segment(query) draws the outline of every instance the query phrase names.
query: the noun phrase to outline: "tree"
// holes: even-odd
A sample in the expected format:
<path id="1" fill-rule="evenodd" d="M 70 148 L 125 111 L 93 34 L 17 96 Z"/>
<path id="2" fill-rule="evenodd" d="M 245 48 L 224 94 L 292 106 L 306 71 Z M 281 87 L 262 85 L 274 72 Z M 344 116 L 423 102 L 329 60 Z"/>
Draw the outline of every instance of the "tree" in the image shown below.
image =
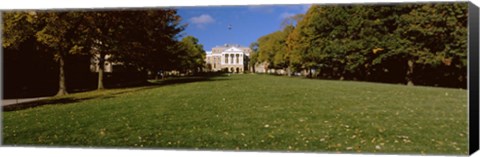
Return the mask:
<path id="1" fill-rule="evenodd" d="M 254 73 L 256 72 L 255 67 L 258 61 L 258 45 L 259 47 L 258 42 L 252 42 L 249 46 L 249 48 L 253 51 L 250 54 L 248 63 L 251 68 L 252 72 Z"/>
<path id="2" fill-rule="evenodd" d="M 419 70 L 434 71 L 440 70 L 441 65 L 442 67 L 454 65 L 452 71 L 447 73 L 444 69 L 434 75 L 438 77 L 442 75 L 456 75 L 461 79 L 467 71 L 462 68 L 466 67 L 466 45 L 467 3 L 440 3 L 436 4 L 407 5 L 393 6 L 386 6 L 379 9 L 379 20 L 375 20 L 378 24 L 376 30 L 382 32 L 383 36 L 381 39 L 385 49 L 372 60 L 373 65 L 378 64 L 382 66 L 393 60 L 401 60 L 405 68 L 404 76 L 407 85 L 412 85 L 416 82 L 422 82 L 421 78 L 425 82 L 434 82 L 431 76 L 426 77 L 422 72 L 415 73 L 415 69 Z"/>
<path id="3" fill-rule="evenodd" d="M 321 49 L 323 49 L 322 42 L 320 37 L 326 33 L 322 31 L 317 31 L 318 26 L 323 26 L 329 23 L 325 21 L 319 19 L 324 16 L 321 15 L 325 13 L 321 6 L 317 5 L 312 5 L 305 15 L 304 15 L 302 20 L 298 22 L 295 28 L 288 36 L 286 42 L 288 46 L 287 48 L 289 61 L 290 66 L 298 70 L 307 70 L 306 75 L 311 77 L 311 68 L 317 67 L 319 61 L 323 56 Z"/>
<path id="4" fill-rule="evenodd" d="M 176 57 L 174 45 L 178 42 L 176 39 L 185 26 L 179 25 L 180 18 L 173 9 L 158 9 L 160 10 L 141 11 L 127 10 L 113 11 L 98 11 L 52 12 L 48 11 L 42 12 L 13 12 L 5 13 L 5 22 L 3 35 L 5 36 L 5 42 L 1 45 L 4 47 L 15 47 L 27 39 L 34 38 L 38 42 L 46 46 L 53 55 L 59 67 L 59 90 L 57 95 L 63 95 L 67 94 L 65 82 L 65 56 L 72 54 L 90 54 L 99 59 L 98 85 L 98 89 L 103 89 L 103 72 L 107 54 L 111 55 L 110 61 L 115 62 L 121 62 L 128 66 L 135 67 L 142 70 L 155 70 L 171 66 L 172 60 Z"/>
<path id="5" fill-rule="evenodd" d="M 293 31 L 294 27 L 293 25 L 286 25 L 279 35 L 275 40 L 276 40 L 274 44 L 276 45 L 276 52 L 273 57 L 273 64 L 275 68 L 280 68 L 285 70 L 288 76 L 292 75 L 291 74 L 289 59 L 288 53 L 287 42 L 287 38 L 292 31 Z"/>
<path id="6" fill-rule="evenodd" d="M 98 77 L 97 90 L 101 90 L 104 89 L 104 68 L 106 60 L 106 55 L 118 55 L 120 48 L 119 49 L 121 39 L 122 39 L 120 34 L 125 32 L 121 32 L 121 29 L 124 28 L 121 22 L 120 12 L 99 11 L 97 12 L 84 12 L 83 16 L 87 19 L 86 22 L 88 23 L 86 31 L 84 33 L 88 34 L 88 40 L 84 46 L 86 47 L 90 47 L 94 50 L 90 53 L 92 53 L 92 57 L 95 57 L 98 61 Z"/>
<path id="7" fill-rule="evenodd" d="M 84 48 L 80 46 L 83 41 L 83 36 L 81 33 L 82 15 L 78 13 L 70 12 L 30 12 L 11 12 L 5 13 L 4 22 L 5 20 L 4 30 L 5 42 L 2 46 L 9 47 L 17 45 L 26 39 L 31 38 L 35 38 L 40 43 L 46 46 L 50 52 L 54 54 L 54 60 L 58 63 L 59 71 L 59 89 L 56 96 L 67 95 L 67 88 L 65 84 L 65 73 L 64 69 L 65 63 L 64 59 L 66 55 L 78 53 L 84 53 L 88 51 L 88 48 Z"/>
<path id="8" fill-rule="evenodd" d="M 206 55 L 204 48 L 203 50 L 203 45 L 199 44 L 199 43 L 198 39 L 192 36 L 185 36 L 180 42 L 181 50 L 183 54 L 178 56 L 181 58 L 180 62 L 181 60 L 180 66 L 185 70 L 191 70 L 195 72 L 201 72 L 202 68 L 205 63 L 205 59 Z"/>
<path id="9" fill-rule="evenodd" d="M 277 50 L 278 52 L 278 46 L 275 40 L 278 39 L 279 36 L 281 32 L 278 31 L 261 37 L 257 41 L 259 46 L 258 47 L 257 61 L 260 63 L 265 65 L 264 70 L 267 71 L 268 71 L 269 67 L 273 65 L 273 57 L 276 52 Z"/>
<path id="10" fill-rule="evenodd" d="M 96 48 L 95 55 L 99 55 L 98 89 L 103 89 L 103 75 L 105 58 L 107 54 L 111 55 L 110 61 L 121 62 L 126 66 L 135 67 L 144 71 L 152 71 L 156 72 L 160 69 L 166 69 L 171 66 L 172 59 L 177 56 L 174 54 L 175 50 L 174 45 L 177 43 L 176 38 L 181 31 L 185 28 L 179 25 L 180 17 L 176 14 L 176 10 L 170 9 L 160 9 L 158 10 L 130 10 L 89 12 L 90 22 L 90 36 L 92 47 Z"/>
<path id="11" fill-rule="evenodd" d="M 282 69 L 286 70 L 289 64 L 288 63 L 286 40 L 288 36 L 292 31 L 294 27 L 290 25 L 284 27 L 283 31 L 277 31 L 267 35 L 260 37 L 254 46 L 258 45 L 255 50 L 256 54 L 255 62 L 260 62 L 267 65 L 265 70 L 269 70 L 267 68 Z"/>
<path id="12" fill-rule="evenodd" d="M 162 9 L 158 10 L 140 11 L 142 14 L 136 12 L 132 13 L 138 16 L 133 16 L 135 20 L 140 22 L 136 23 L 130 23 L 130 27 L 139 29 L 139 33 L 131 32 L 130 35 L 134 37 L 130 43 L 133 52 L 127 55 L 136 54 L 144 54 L 142 55 L 137 55 L 138 66 L 153 71 L 161 69 L 173 69 L 176 67 L 173 67 L 178 60 L 178 39 L 186 26 L 187 25 L 180 25 L 181 18 L 174 9 Z M 143 27 L 138 28 L 139 25 Z"/>
<path id="13" fill-rule="evenodd" d="M 409 85 L 413 85 L 414 69 L 415 66 L 426 67 L 424 66 L 434 67 L 442 65 L 457 67 L 459 71 L 467 71 L 460 67 L 466 67 L 467 35 L 467 3 L 455 3 L 451 4 L 447 3 L 439 3 L 437 4 L 426 4 L 416 7 L 408 14 L 402 15 L 400 19 L 400 26 L 396 33 L 398 33 L 401 38 L 403 43 L 405 43 L 403 48 L 407 51 L 405 55 L 408 67 L 406 74 L 406 79 Z M 464 72 L 457 75 L 466 76 L 466 72 Z M 408 48 L 404 46 L 408 44 Z"/>
<path id="14" fill-rule="evenodd" d="M 275 68 L 275 66 L 273 62 L 275 54 L 280 52 L 281 50 L 280 43 L 278 43 L 281 38 L 281 34 L 283 34 L 279 31 L 272 33 L 259 38 L 258 43 L 259 44 L 258 51 L 258 62 L 260 62 L 266 64 L 265 69 L 266 70 L 270 68 Z"/>
<path id="15" fill-rule="evenodd" d="M 439 3 L 431 4 L 371 5 L 357 5 L 353 6 L 339 5 L 323 6 L 313 5 L 295 26 L 286 39 L 286 54 L 270 52 L 283 52 L 278 50 L 282 42 L 273 42 L 281 33 L 275 32 L 259 38 L 259 60 L 268 62 L 275 66 L 287 64 L 296 71 L 305 69 L 310 77 L 312 68 L 317 69 L 321 77 L 340 79 L 348 79 L 389 82 L 404 82 L 409 85 L 413 85 L 413 82 L 432 85 L 437 84 L 453 84 L 448 82 L 465 82 L 466 70 L 466 39 L 467 3 Z M 445 77 L 450 81 L 444 81 Z"/>

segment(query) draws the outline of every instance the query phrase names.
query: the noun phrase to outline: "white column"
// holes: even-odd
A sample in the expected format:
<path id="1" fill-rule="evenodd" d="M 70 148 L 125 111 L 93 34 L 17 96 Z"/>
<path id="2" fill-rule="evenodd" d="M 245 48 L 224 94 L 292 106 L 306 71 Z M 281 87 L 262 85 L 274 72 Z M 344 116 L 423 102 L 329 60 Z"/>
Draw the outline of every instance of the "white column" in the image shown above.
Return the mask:
<path id="1" fill-rule="evenodd" d="M 244 58 L 243 54 L 240 54 L 239 58 L 240 57 L 239 63 L 242 65 L 244 64 Z"/>
<path id="2" fill-rule="evenodd" d="M 224 59 L 225 61 L 224 56 L 224 54 L 221 54 L 220 59 L 220 64 L 223 65 L 224 63 Z"/>
<path id="3" fill-rule="evenodd" d="M 235 53 L 234 56 L 235 60 L 234 61 L 235 64 L 237 64 L 237 53 Z"/>

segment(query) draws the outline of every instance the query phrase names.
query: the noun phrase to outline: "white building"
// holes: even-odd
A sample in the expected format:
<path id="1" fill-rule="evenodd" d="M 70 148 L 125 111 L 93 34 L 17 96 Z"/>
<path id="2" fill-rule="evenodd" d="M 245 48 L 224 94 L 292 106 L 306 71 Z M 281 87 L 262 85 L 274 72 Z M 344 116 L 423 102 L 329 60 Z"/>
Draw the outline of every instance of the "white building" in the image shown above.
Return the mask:
<path id="1" fill-rule="evenodd" d="M 121 63 L 117 62 L 112 62 L 108 60 L 112 57 L 110 56 L 112 55 L 108 54 L 106 56 L 105 54 L 104 68 L 104 72 L 109 73 L 111 73 L 113 71 L 113 67 L 117 65 L 122 65 Z M 100 66 L 98 65 L 100 56 L 101 55 L 97 54 L 95 56 L 91 58 L 90 63 L 90 70 L 93 72 L 98 72 L 100 70 Z"/>
<path id="2" fill-rule="evenodd" d="M 211 49 L 213 50 L 207 53 L 206 58 L 207 68 L 211 71 L 219 71 L 224 70 L 230 72 L 234 72 L 239 73 L 243 72 L 248 69 L 248 60 L 250 55 L 251 49 L 247 47 L 243 47 L 239 45 L 233 44 L 226 44 L 223 46 L 218 46 Z"/>

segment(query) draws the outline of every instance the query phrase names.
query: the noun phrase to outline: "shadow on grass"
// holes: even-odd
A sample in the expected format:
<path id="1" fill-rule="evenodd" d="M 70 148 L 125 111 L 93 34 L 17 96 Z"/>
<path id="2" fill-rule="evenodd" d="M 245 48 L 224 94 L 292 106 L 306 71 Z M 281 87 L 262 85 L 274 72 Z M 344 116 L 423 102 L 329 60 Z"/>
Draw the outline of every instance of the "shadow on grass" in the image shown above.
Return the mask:
<path id="1" fill-rule="evenodd" d="M 45 99 L 3 106 L 2 105 L 3 111 L 14 111 L 43 106 L 46 105 L 63 105 L 93 99 L 108 99 L 115 98 L 117 95 L 134 92 L 165 86 L 183 84 L 196 82 L 215 81 L 221 81 L 229 79 L 225 77 L 225 75 L 218 73 L 209 73 L 200 75 L 192 76 L 172 77 L 161 80 L 157 80 L 149 82 L 140 82 L 125 84 L 120 84 L 108 89 L 116 90 L 115 89 L 120 91 L 109 91 L 110 93 L 106 94 L 102 93 L 105 91 L 93 91 L 73 92 L 81 95 L 74 94 L 63 97 L 53 97 Z M 98 92 L 97 94 L 86 95 L 91 92 L 93 93 Z M 137 88 L 135 89 L 127 89 L 129 88 Z M 86 96 L 82 96 L 81 94 L 85 94 Z M 126 90 L 120 90 L 124 88 Z"/>
<path id="2" fill-rule="evenodd" d="M 3 111 L 13 111 L 26 109 L 30 108 L 37 107 L 49 104 L 54 105 L 64 104 L 73 103 L 96 98 L 97 97 L 89 97 L 87 98 L 50 98 L 42 100 L 33 101 L 20 103 L 3 106 Z"/>
<path id="3" fill-rule="evenodd" d="M 146 87 L 141 87 L 137 89 L 129 90 L 127 89 L 122 91 L 118 91 L 112 92 L 108 94 L 102 94 L 102 91 L 86 91 L 94 93 L 97 92 L 96 94 L 87 95 L 88 93 L 87 94 L 86 92 L 86 96 L 73 94 L 65 96 L 59 97 L 53 97 L 45 99 L 33 101 L 14 104 L 3 106 L 3 111 L 13 111 L 22 110 L 30 108 L 38 107 L 46 105 L 63 105 L 87 100 L 96 99 L 106 99 L 115 98 L 117 94 L 118 95 L 131 92 L 134 92 L 151 88 L 153 88 L 153 86 L 144 86 Z M 84 94 L 82 93 L 77 93 L 80 94 Z"/>
<path id="4" fill-rule="evenodd" d="M 169 78 L 162 80 L 155 80 L 150 83 L 150 86 L 156 86 L 156 87 L 160 86 L 164 86 L 173 85 L 190 83 L 197 82 L 217 81 L 222 81 L 227 79 L 229 78 L 218 78 L 212 79 L 212 77 L 210 76 L 193 76 L 189 77 L 177 77 Z"/>

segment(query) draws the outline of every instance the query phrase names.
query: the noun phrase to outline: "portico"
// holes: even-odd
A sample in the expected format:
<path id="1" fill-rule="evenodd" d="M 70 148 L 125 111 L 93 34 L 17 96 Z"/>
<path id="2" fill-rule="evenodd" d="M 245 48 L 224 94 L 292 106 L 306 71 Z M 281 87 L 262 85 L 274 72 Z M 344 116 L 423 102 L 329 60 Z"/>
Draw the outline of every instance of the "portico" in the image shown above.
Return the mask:
<path id="1" fill-rule="evenodd" d="M 244 71 L 243 67 L 244 68 L 243 64 L 244 62 L 244 52 L 238 48 L 232 47 L 221 53 L 221 64 L 223 68 L 227 68 L 229 72 L 242 72 Z"/>
<path id="2" fill-rule="evenodd" d="M 210 64 L 211 70 L 215 71 L 224 70 L 228 72 L 240 73 L 244 72 L 245 68 L 247 64 L 245 62 L 247 59 L 251 50 L 247 47 L 241 47 L 238 45 L 229 45 L 227 44 L 223 47 L 214 47 L 210 54 L 207 54 L 206 59 L 207 64 Z M 216 66 L 219 65 L 221 66 Z"/>

